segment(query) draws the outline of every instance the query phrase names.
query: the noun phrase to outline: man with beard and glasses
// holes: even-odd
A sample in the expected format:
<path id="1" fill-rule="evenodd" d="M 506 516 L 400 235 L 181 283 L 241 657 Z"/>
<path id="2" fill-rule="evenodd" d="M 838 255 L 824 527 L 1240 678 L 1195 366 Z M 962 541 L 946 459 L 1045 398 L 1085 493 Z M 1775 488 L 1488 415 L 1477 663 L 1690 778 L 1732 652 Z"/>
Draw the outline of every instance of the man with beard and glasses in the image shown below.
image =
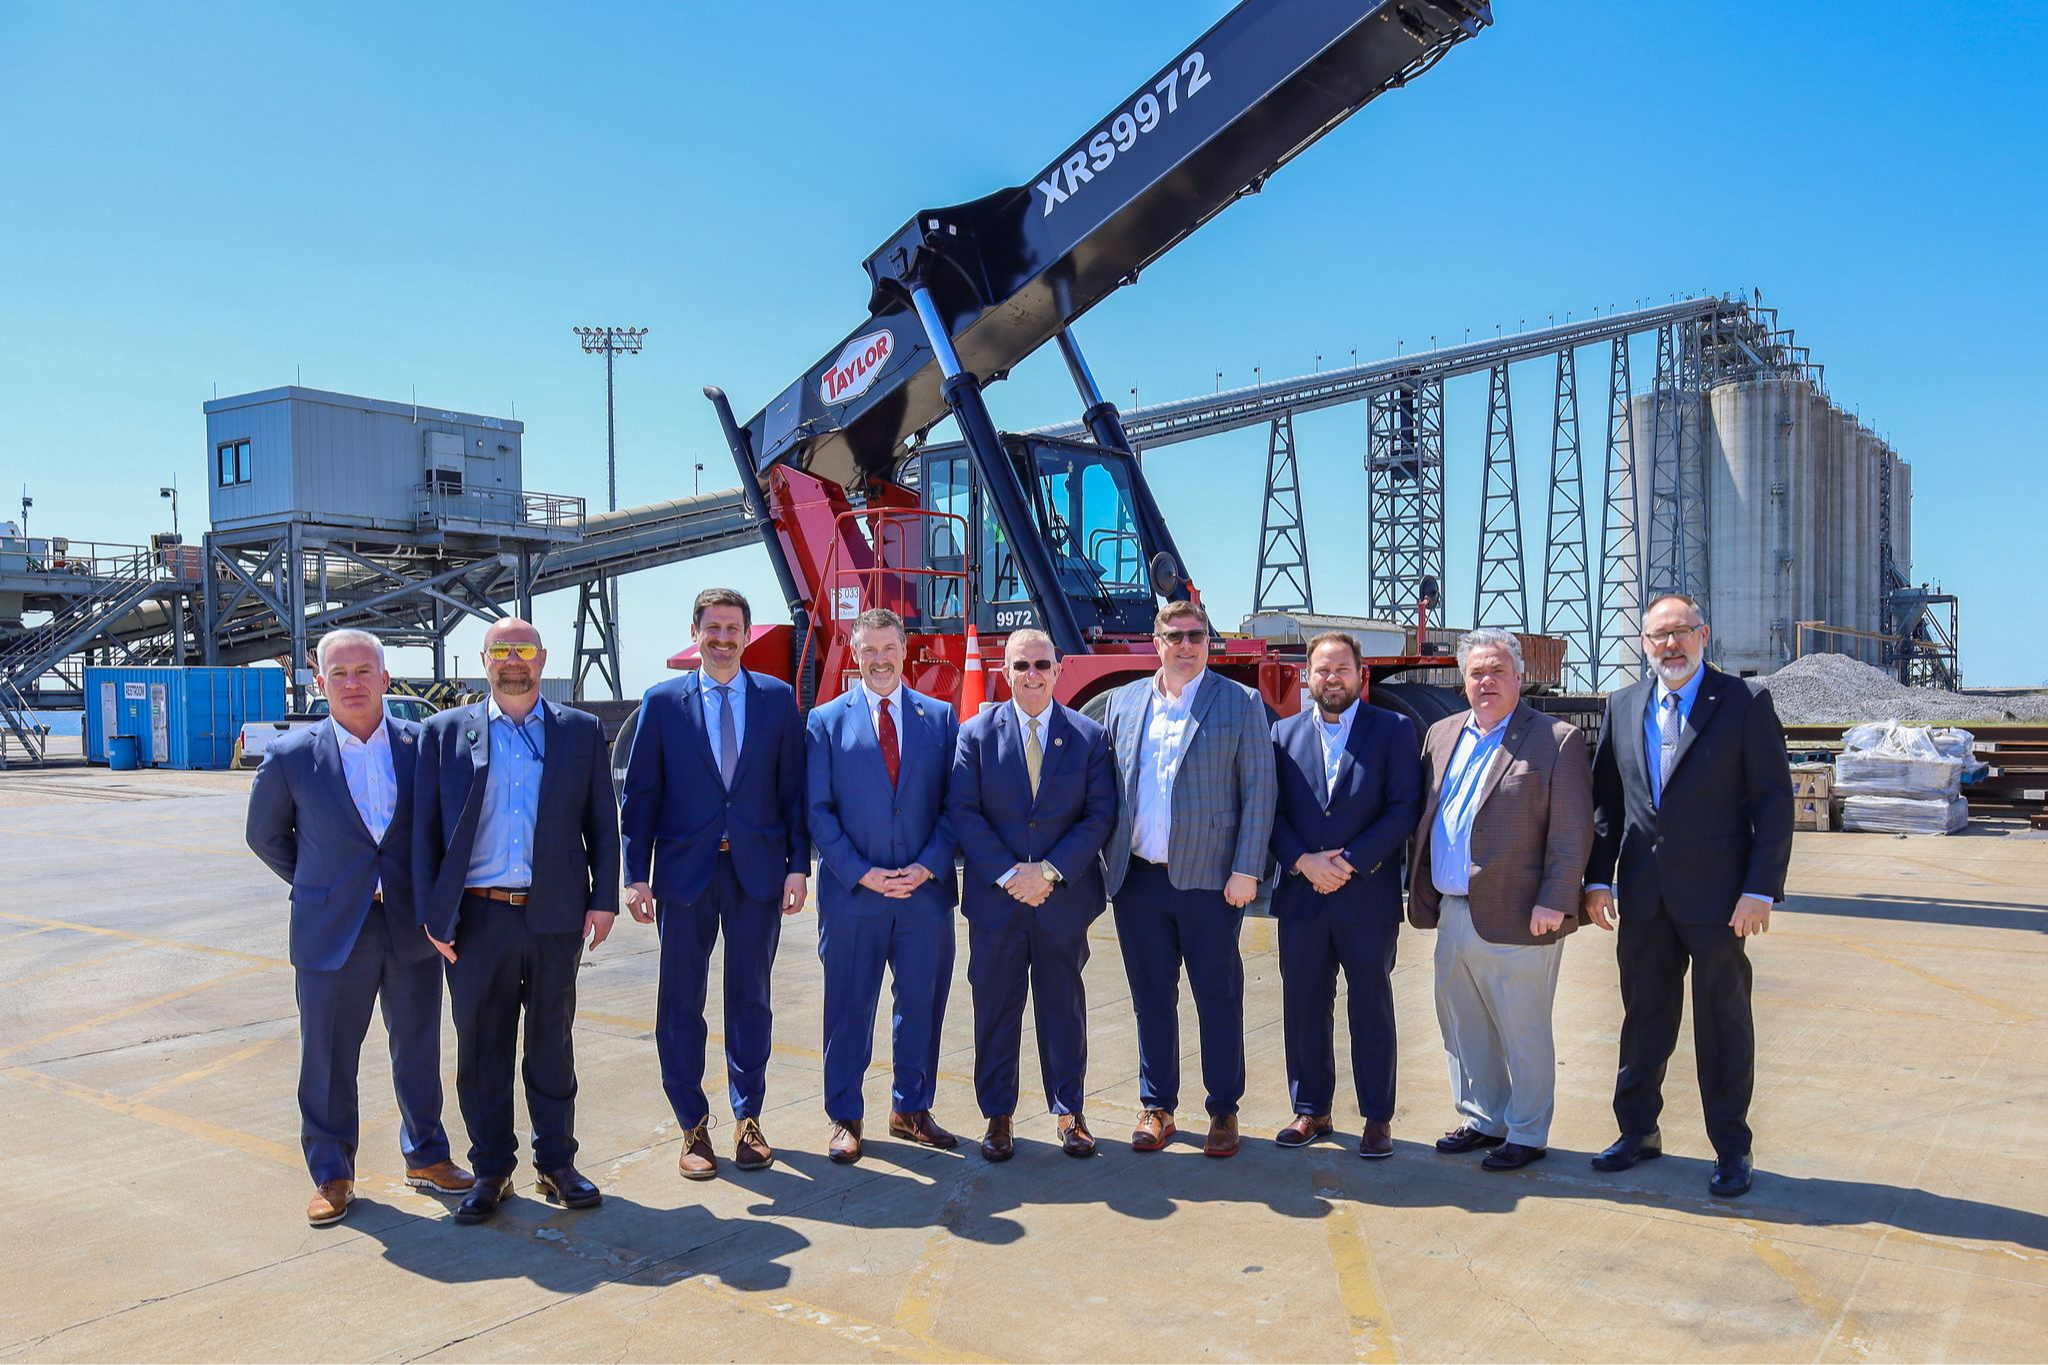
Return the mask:
<path id="1" fill-rule="evenodd" d="M 454 1212 L 458 1223 L 486 1222 L 510 1194 L 517 1155 L 514 1115 L 514 1072 L 524 1075 L 537 1187 L 551 1202 L 578 1209 L 601 1202 L 600 1191 L 575 1169 L 574 1103 L 577 1090 L 571 1036 L 576 1004 L 576 977 L 585 940 L 594 952 L 611 930 L 619 900 L 617 812 L 608 752 L 596 716 L 543 702 L 539 690 L 546 653 L 532 624 L 508 617 L 486 629 L 482 660 L 491 695 L 481 703 L 442 712 L 424 725 L 414 811 L 414 878 L 420 922 L 445 960 L 458 1046 L 457 1088 L 477 1184 Z M 518 1061 L 522 1008 L 524 1015 L 524 1063 Z"/>
<path id="2" fill-rule="evenodd" d="M 955 841 L 944 800 L 959 726 L 951 704 L 912 691 L 902 681 L 907 642 L 904 621 L 893 611 L 877 607 L 857 615 L 850 640 L 861 681 L 835 701 L 814 708 L 807 721 L 807 824 L 819 854 L 819 952 L 824 970 L 824 1102 L 832 1126 L 827 1153 L 834 1163 L 856 1162 L 862 1155 L 865 1073 L 872 1056 L 874 1024 L 885 966 L 891 974 L 893 1001 L 891 1134 L 927 1146 L 951 1150 L 958 1140 L 932 1118 L 941 1031 L 954 961 Z"/>
<path id="3" fill-rule="evenodd" d="M 723 935 L 724 1052 L 734 1124 L 734 1162 L 742 1172 L 767 1168 L 774 1154 L 759 1126 L 772 1042 L 771 976 L 783 919 L 804 906 L 810 859 L 804 812 L 804 731 L 793 689 L 785 682 L 741 667 L 751 625 L 747 599 L 729 588 L 699 592 L 693 607 L 692 631 L 700 667 L 649 689 L 640 707 L 623 785 L 621 818 L 627 909 L 638 922 L 658 925 L 660 956 L 655 1035 L 663 1086 L 683 1133 L 678 1172 L 686 1179 L 711 1179 L 717 1172 L 703 1078 L 708 1028 L 705 1017 L 710 957 Z"/>
<path id="4" fill-rule="evenodd" d="M 948 807 L 967 867 L 962 909 L 968 922 L 975 1044 L 975 1089 L 988 1126 L 979 1150 L 994 1163 L 1013 1156 L 1013 1117 L 1018 1097 L 1022 1024 L 1029 986 L 1043 1085 L 1064 1153 L 1092 1157 L 1097 1146 L 1083 1114 L 1087 1057 L 1084 969 L 1089 957 L 1088 928 L 1106 907 L 1099 853 L 1115 822 L 1118 794 L 1105 733 L 1098 724 L 1054 700 L 1061 664 L 1048 634 L 1023 628 L 1006 640 L 1004 667 L 1012 698 L 962 724 L 951 773 Z"/>
<path id="5" fill-rule="evenodd" d="M 1753 1089 L 1755 1043 L 1746 937 L 1768 931 L 1773 902 L 1783 898 L 1795 822 L 1784 734 L 1765 685 L 1731 677 L 1704 663 L 1710 633 L 1697 600 L 1674 592 L 1652 600 L 1644 615 L 1641 644 L 1654 675 L 1610 695 L 1594 766 L 1595 840 L 1587 869 L 1583 911 L 1603 929 L 1615 929 L 1624 1009 L 1614 1107 L 1621 1135 L 1591 1162 L 1602 1171 L 1620 1171 L 1661 1154 L 1662 1082 L 1681 1027 L 1685 971 L 1691 969 L 1696 1059 L 1706 1129 L 1716 1157 L 1709 1194 L 1732 1199 L 1751 1189 L 1753 1168 L 1748 1111 Z"/>
<path id="6" fill-rule="evenodd" d="M 1349 634 L 1329 633 L 1309 642 L 1307 684 L 1315 705 L 1272 726 L 1278 773 L 1278 801 L 1270 844 L 1282 874 L 1272 899 L 1282 980 L 1285 1055 L 1294 1119 L 1275 1136 L 1280 1147 L 1302 1147 L 1331 1132 L 1336 1079 L 1333 1035 L 1336 983 L 1340 967 L 1346 980 L 1353 1076 L 1364 1127 L 1358 1155 L 1370 1159 L 1391 1157 L 1397 1050 L 1391 975 L 1402 918 L 1401 876 L 1403 848 L 1415 829 L 1421 806 L 1421 769 L 1415 729 L 1405 717 L 1361 703 L 1362 648 Z"/>

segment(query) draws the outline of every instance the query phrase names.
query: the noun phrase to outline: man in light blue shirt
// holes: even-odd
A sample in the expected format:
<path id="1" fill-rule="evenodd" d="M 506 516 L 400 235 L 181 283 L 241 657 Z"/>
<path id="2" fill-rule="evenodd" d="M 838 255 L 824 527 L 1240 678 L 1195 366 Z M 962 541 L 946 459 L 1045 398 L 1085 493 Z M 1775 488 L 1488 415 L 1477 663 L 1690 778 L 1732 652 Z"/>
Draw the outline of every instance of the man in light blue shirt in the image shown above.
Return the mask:
<path id="1" fill-rule="evenodd" d="M 494 695 L 486 705 L 490 754 L 474 844 L 465 885 L 476 887 L 526 888 L 532 885 L 533 844 L 546 743 L 547 701 L 537 698 L 523 717 L 509 715 Z"/>
<path id="2" fill-rule="evenodd" d="M 1469 894 L 1471 828 L 1488 768 L 1500 747 L 1512 711 L 1502 714 L 1488 727 L 1476 713 L 1464 724 L 1447 768 L 1431 846 L 1431 876 L 1439 893 L 1463 897 Z"/>

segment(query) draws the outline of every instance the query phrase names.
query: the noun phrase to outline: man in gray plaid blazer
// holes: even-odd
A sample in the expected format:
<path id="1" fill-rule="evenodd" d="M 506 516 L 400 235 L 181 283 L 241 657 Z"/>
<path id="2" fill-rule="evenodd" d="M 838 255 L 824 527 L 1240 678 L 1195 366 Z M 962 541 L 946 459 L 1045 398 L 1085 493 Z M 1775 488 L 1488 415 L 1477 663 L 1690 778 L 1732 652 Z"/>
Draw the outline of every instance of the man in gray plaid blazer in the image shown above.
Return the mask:
<path id="1" fill-rule="evenodd" d="M 1245 1084 L 1240 923 L 1264 873 L 1277 793 L 1275 760 L 1264 705 L 1252 691 L 1207 671 L 1211 626 L 1197 604 L 1172 601 L 1159 610 L 1154 639 L 1162 666 L 1154 676 L 1126 684 L 1111 695 L 1106 722 L 1122 794 L 1118 823 L 1104 851 L 1106 881 L 1132 995 L 1139 1034 L 1141 1112 L 1131 1142 L 1135 1151 L 1158 1151 L 1174 1134 L 1179 1085 L 1178 990 L 1183 963 L 1197 1007 L 1206 1105 L 1212 1120 L 1204 1154 L 1228 1158 L 1238 1150 L 1237 1109 Z"/>

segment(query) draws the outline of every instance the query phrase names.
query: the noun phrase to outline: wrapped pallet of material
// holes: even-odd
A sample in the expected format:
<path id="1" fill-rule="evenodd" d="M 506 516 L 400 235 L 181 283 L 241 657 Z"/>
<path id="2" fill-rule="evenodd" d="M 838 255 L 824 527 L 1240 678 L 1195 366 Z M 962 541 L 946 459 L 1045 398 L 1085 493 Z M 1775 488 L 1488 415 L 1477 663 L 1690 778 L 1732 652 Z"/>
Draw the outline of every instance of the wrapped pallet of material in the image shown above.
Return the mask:
<path id="1" fill-rule="evenodd" d="M 1968 810 L 1966 801 L 1960 795 L 1927 799 L 1870 795 L 1850 795 L 1843 801 L 1842 826 L 1845 831 L 1881 832 L 1903 834 L 1949 835 L 1960 832 L 1967 827 Z"/>
<path id="2" fill-rule="evenodd" d="M 1974 766 L 1973 737 L 1968 731 L 1910 726 L 1887 721 L 1852 727 L 1843 736 L 1844 751 L 1834 761 L 1833 793 L 1845 797 L 1884 797 L 1926 801 L 1957 798 L 1965 767 Z"/>

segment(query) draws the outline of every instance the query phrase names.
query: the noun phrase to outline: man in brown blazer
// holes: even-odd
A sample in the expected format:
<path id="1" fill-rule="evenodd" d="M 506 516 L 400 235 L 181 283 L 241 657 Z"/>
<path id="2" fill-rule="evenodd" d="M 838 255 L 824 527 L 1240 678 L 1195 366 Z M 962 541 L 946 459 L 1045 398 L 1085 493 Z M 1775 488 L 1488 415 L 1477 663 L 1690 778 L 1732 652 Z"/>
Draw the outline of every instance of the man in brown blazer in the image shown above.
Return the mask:
<path id="1" fill-rule="evenodd" d="M 1416 927 L 1439 931 L 1435 955 L 1436 1001 L 1460 1126 L 1436 1142 L 1439 1151 L 1452 1154 L 1494 1147 L 1482 1164 L 1488 1170 L 1514 1170 L 1545 1157 L 1554 1104 L 1553 1010 L 1563 936 L 1576 927 L 1583 869 L 1593 841 L 1591 769 L 1584 732 L 1521 704 L 1523 669 L 1519 638 L 1508 631 L 1483 627 L 1460 638 L 1457 657 L 1471 711 L 1439 720 L 1428 732 L 1424 752 L 1425 804 L 1412 849 L 1409 918 Z"/>

